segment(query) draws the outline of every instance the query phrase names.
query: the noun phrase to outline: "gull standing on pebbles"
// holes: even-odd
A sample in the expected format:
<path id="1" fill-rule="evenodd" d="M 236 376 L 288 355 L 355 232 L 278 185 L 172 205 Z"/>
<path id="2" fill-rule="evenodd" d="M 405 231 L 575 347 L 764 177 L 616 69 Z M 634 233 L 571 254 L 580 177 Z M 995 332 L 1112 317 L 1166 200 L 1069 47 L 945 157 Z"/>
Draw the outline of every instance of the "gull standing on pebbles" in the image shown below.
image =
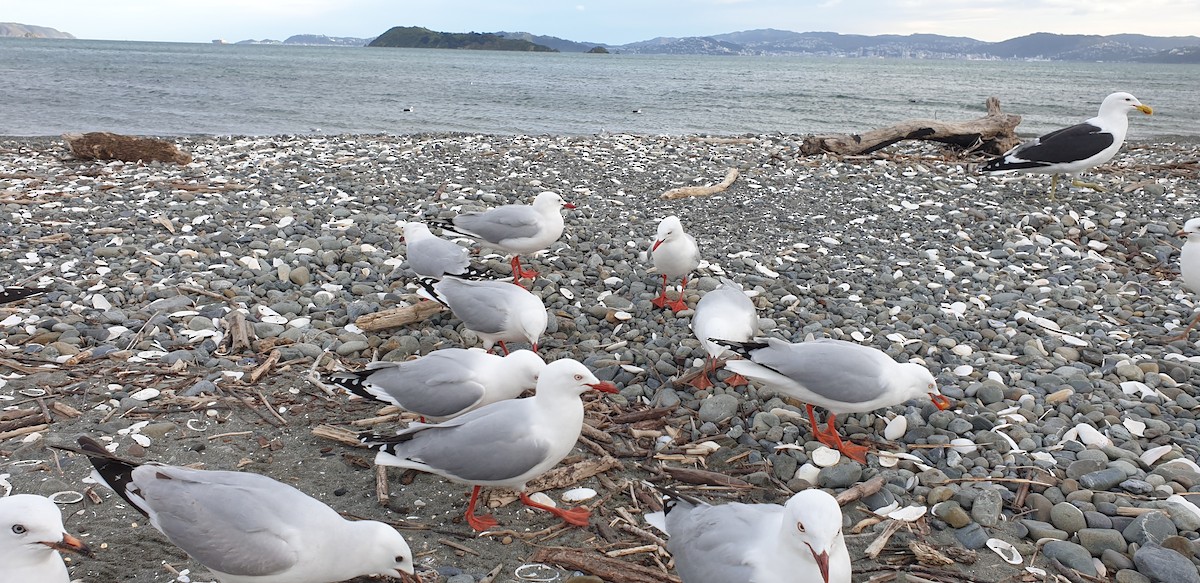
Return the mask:
<path id="1" fill-rule="evenodd" d="M 667 548 L 674 559 L 676 571 L 684 583 L 851 583 L 851 561 L 842 533 L 842 512 L 834 497 L 819 489 L 808 489 L 795 494 L 784 505 L 731 503 L 714 506 L 669 490 L 665 513 L 649 513 L 646 520 L 669 535 Z"/>
<path id="2" fill-rule="evenodd" d="M 665 218 L 659 223 L 655 240 L 651 248 L 651 255 L 655 271 L 662 275 L 662 293 L 652 301 L 654 305 L 661 308 L 668 307 L 677 312 L 688 308 L 683 298 L 689 275 L 698 267 L 701 256 L 694 238 L 685 232 L 678 216 L 671 215 Z M 666 294 L 668 279 L 682 277 L 679 297 L 674 301 L 669 301 Z"/>
<path id="3" fill-rule="evenodd" d="M 498 524 L 492 516 L 475 516 L 475 508 L 482 485 L 516 488 L 523 503 L 552 513 L 573 525 L 587 526 L 590 513 L 585 507 L 565 510 L 539 504 L 524 493 L 527 482 L 554 467 L 572 450 L 579 438 L 584 420 L 584 408 L 580 396 L 589 389 L 616 394 L 617 390 L 613 383 L 599 381 L 587 367 L 575 360 L 561 359 L 547 365 L 540 375 L 534 397 L 500 401 L 439 424 L 412 423 L 410 427 L 391 437 L 365 433 L 359 439 L 377 451 L 375 463 L 432 473 L 454 481 L 474 485 L 465 516 L 473 530 L 484 531 Z"/>
<path id="4" fill-rule="evenodd" d="M 403 236 L 406 247 L 406 257 L 409 267 L 420 277 L 440 279 L 445 275 L 466 276 L 476 276 L 480 274 L 470 266 L 470 250 L 453 242 L 435 236 L 424 223 L 414 221 L 403 223 Z"/>
<path id="5" fill-rule="evenodd" d="M 459 214 L 449 221 L 437 221 L 438 225 L 451 232 L 479 240 L 488 245 L 514 254 L 511 261 L 514 283 L 518 283 L 523 278 L 537 278 L 537 271 L 522 269 L 519 254 L 528 254 L 543 250 L 560 238 L 564 228 L 564 220 L 561 212 L 562 208 L 574 209 L 574 205 L 568 203 L 557 193 L 547 191 L 539 194 L 530 205 L 510 204 L 497 207 L 481 212 L 470 212 Z"/>
<path id="6" fill-rule="evenodd" d="M 691 324 L 692 330 L 708 355 L 703 371 L 690 383 L 696 388 L 701 389 L 710 388 L 712 384 L 708 377 L 710 371 L 715 372 L 717 359 L 727 348 L 711 340 L 715 338 L 743 342 L 753 339 L 759 332 L 759 318 L 752 300 L 744 292 L 741 285 L 726 278 L 721 278 L 721 284 L 715 289 L 704 294 L 697 304 Z M 746 378 L 735 374 L 725 382 L 730 386 L 741 386 L 747 384 Z"/>
<path id="7" fill-rule="evenodd" d="M 1176 234 L 1187 238 L 1180 253 L 1180 271 L 1185 285 L 1191 292 L 1196 293 L 1200 292 L 1200 218 L 1192 218 L 1185 222 L 1183 229 Z M 1200 311 L 1182 332 L 1168 341 L 1185 340 L 1200 319 Z"/>
<path id="8" fill-rule="evenodd" d="M 718 340 L 720 344 L 730 347 L 745 359 L 726 361 L 726 368 L 761 383 L 764 387 L 806 403 L 807 410 L 814 436 L 825 445 L 839 450 L 854 460 L 865 463 L 866 447 L 844 442 L 835 428 L 836 415 L 872 411 L 921 397 L 928 398 L 942 411 L 950 407 L 950 400 L 940 394 L 934 377 L 927 368 L 915 363 L 898 363 L 878 349 L 840 340 L 822 339 L 791 344 L 772 337 L 765 342 L 737 342 Z M 830 412 L 824 432 L 818 429 L 813 406 L 823 407 Z"/>
<path id="9" fill-rule="evenodd" d="M 1117 92 L 1106 97 L 1100 106 L 1098 115 L 1081 123 L 1049 133 L 1031 141 L 1020 144 L 1002 155 L 989 161 L 981 168 L 981 172 L 1000 173 L 1013 171 L 1047 173 L 1052 175 L 1050 198 L 1054 198 L 1059 173 L 1073 176 L 1072 185 L 1099 191 L 1103 189 L 1098 184 L 1083 182 L 1073 177 L 1078 173 L 1108 162 L 1119 150 L 1125 139 L 1128 127 L 1128 113 L 1135 110 L 1150 115 L 1154 111 L 1129 93 Z"/>
<path id="10" fill-rule="evenodd" d="M 357 395 L 397 406 L 435 421 L 443 421 L 498 401 L 516 398 L 524 391 L 535 387 L 540 373 L 547 364 L 536 354 L 527 350 L 516 350 L 506 356 L 498 356 L 479 348 L 445 348 L 416 359 L 402 362 L 375 361 L 362 371 L 333 373 L 327 377 L 329 382 Z"/>
<path id="11" fill-rule="evenodd" d="M 19 494 L 0 498 L 0 581 L 18 583 L 69 583 L 71 579 L 59 551 L 71 552 L 94 558 L 90 548 L 80 540 L 65 532 L 60 511 L 57 505 L 46 497 L 27 494 Z"/>
<path id="12" fill-rule="evenodd" d="M 542 300 L 521 286 L 505 281 L 469 280 L 447 276 L 440 281 L 422 280 L 422 285 L 433 291 L 432 298 L 446 305 L 462 322 L 464 327 L 479 336 L 486 351 L 499 344 L 504 353 L 508 354 L 507 341 L 530 342 L 533 352 L 537 352 L 538 340 L 548 325 L 548 314 Z"/>
<path id="13" fill-rule="evenodd" d="M 92 477 L 115 491 L 128 504 L 149 518 L 150 524 L 215 575 L 221 583 L 331 583 L 373 573 L 409 580 L 414 571 L 413 554 L 401 534 L 386 524 L 370 520 L 348 521 L 331 508 L 293 487 L 255 473 L 231 471 L 212 471 L 157 464 L 139 465 L 113 456 L 97 441 L 85 436 L 77 441 L 95 468 Z"/>

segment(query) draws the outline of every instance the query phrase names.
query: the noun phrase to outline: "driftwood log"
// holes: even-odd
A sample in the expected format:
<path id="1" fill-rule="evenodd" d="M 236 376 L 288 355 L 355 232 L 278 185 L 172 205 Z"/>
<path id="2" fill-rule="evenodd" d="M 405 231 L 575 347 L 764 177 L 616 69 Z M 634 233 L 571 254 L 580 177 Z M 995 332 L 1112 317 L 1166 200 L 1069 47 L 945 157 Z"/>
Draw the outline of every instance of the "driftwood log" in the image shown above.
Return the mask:
<path id="1" fill-rule="evenodd" d="M 446 309 L 442 304 L 434 301 L 423 301 L 415 304 L 364 315 L 356 319 L 355 325 L 365 331 L 372 332 L 406 325 L 412 323 L 422 321 Z"/>
<path id="2" fill-rule="evenodd" d="M 63 136 L 75 156 L 82 159 L 111 160 L 119 160 L 129 162 L 167 162 L 185 165 L 191 162 L 191 156 L 182 152 L 172 143 L 161 139 L 124 135 L 105 132 L 91 132 L 84 134 L 64 134 Z"/>
<path id="3" fill-rule="evenodd" d="M 869 154 L 903 140 L 925 140 L 949 144 L 967 151 L 979 151 L 994 155 L 1002 154 L 1021 142 L 1015 133 L 1015 127 L 1022 121 L 1020 115 L 1002 113 L 997 97 L 989 97 L 986 102 L 987 115 L 973 120 L 958 122 L 945 122 L 934 120 L 908 120 L 893 126 L 872 130 L 861 134 L 812 136 L 806 137 L 800 147 L 802 155 L 815 155 L 827 152 L 840 155 L 858 155 Z"/>

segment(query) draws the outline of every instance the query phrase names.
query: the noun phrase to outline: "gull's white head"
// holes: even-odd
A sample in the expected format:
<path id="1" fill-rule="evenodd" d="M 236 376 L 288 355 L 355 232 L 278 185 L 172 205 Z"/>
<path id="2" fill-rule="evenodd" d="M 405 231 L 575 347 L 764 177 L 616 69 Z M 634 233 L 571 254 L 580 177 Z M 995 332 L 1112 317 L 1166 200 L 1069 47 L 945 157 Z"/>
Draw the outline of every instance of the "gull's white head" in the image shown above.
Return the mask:
<path id="1" fill-rule="evenodd" d="M 354 523 L 372 531 L 369 536 L 360 537 L 361 544 L 369 545 L 368 551 L 361 564 L 363 570 L 362 574 L 375 574 L 398 578 L 404 581 L 421 581 L 415 575 L 414 556 L 404 537 L 392 527 L 376 521 L 361 521 Z M 351 556 L 348 552 L 347 559 Z"/>
<path id="2" fill-rule="evenodd" d="M 515 350 L 503 357 L 508 366 L 504 373 L 506 377 L 513 380 L 514 389 L 519 389 L 517 394 L 528 388 L 535 388 L 541 373 L 547 366 L 544 360 L 534 352 L 527 350 Z"/>
<path id="3" fill-rule="evenodd" d="M 425 236 L 432 236 L 432 234 L 428 228 L 423 222 L 415 221 L 407 222 L 402 224 L 404 240 L 409 241 L 421 238 Z"/>
<path id="4" fill-rule="evenodd" d="M 661 220 L 657 228 L 656 239 L 651 249 L 653 251 L 665 242 L 679 236 L 684 234 L 683 228 L 680 220 L 676 215 L 671 215 Z"/>
<path id="5" fill-rule="evenodd" d="M 42 496 L 20 494 L 0 498 L 0 564 L 7 568 L 38 568 L 39 563 L 55 568 L 60 567 L 65 577 L 66 569 L 56 551 L 72 552 L 91 557 L 93 553 L 88 546 L 78 539 L 65 532 L 62 522 L 61 512 L 54 502 Z"/>
<path id="6" fill-rule="evenodd" d="M 618 393 L 616 386 L 609 382 L 601 382 L 584 364 L 572 359 L 560 359 L 546 365 L 539 377 L 536 391 L 536 395 L 542 395 L 547 391 L 580 395 L 589 390 L 596 390 L 609 393 Z"/>
<path id="7" fill-rule="evenodd" d="M 1099 112 L 1100 116 L 1105 117 L 1108 115 L 1127 115 L 1130 111 L 1137 110 L 1148 115 L 1153 113 L 1152 108 L 1141 103 L 1136 97 L 1129 93 L 1123 92 L 1116 92 L 1106 97 L 1101 104 Z"/>
<path id="8" fill-rule="evenodd" d="M 567 202 L 557 193 L 550 191 L 541 192 L 534 200 L 533 206 L 540 211 L 547 212 L 551 211 L 558 213 L 562 208 L 575 209 L 575 205 Z"/>
<path id="9" fill-rule="evenodd" d="M 904 398 L 900 402 L 912 399 L 925 397 L 930 399 L 939 410 L 947 410 L 951 405 L 951 401 L 940 393 L 935 378 L 926 367 L 915 363 L 899 363 L 896 368 L 897 372 L 892 381 L 903 390 Z"/>
<path id="10" fill-rule="evenodd" d="M 1189 242 L 1194 241 L 1200 242 L 1200 218 L 1192 218 L 1185 222 L 1184 226 L 1177 234 L 1178 236 L 1187 237 Z"/>
<path id="11" fill-rule="evenodd" d="M 826 583 L 830 582 L 830 565 L 831 555 L 845 556 L 834 551 L 845 545 L 842 533 L 842 515 L 840 507 L 834 497 L 824 491 L 816 489 L 808 489 L 795 494 L 785 504 L 781 527 L 782 540 L 796 553 L 802 555 L 811 555 Z M 850 565 L 845 565 L 845 570 L 849 570 Z"/>

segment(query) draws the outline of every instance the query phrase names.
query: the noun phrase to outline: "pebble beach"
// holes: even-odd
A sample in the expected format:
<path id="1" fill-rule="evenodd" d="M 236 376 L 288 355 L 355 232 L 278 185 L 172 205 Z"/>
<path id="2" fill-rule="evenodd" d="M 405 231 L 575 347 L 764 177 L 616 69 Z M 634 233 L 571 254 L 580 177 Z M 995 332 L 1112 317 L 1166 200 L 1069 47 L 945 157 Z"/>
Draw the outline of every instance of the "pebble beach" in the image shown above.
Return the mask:
<path id="1" fill-rule="evenodd" d="M 0 285 L 43 286 L 46 294 L 0 308 L 0 488 L 58 497 L 68 529 L 98 550 L 97 559 L 68 558 L 73 579 L 89 582 L 210 581 L 205 572 L 105 489 L 87 483 L 88 461 L 46 446 L 72 444 L 79 434 L 111 438 L 128 459 L 262 473 L 295 486 L 347 515 L 390 522 L 406 534 L 425 582 L 593 581 L 594 572 L 549 561 L 545 548 L 579 549 L 670 577 L 669 559 L 639 515 L 654 509 L 655 495 L 641 480 L 679 485 L 663 467 L 700 469 L 730 480 L 681 486 L 711 501 L 782 502 L 793 492 L 816 486 L 835 494 L 875 484 L 842 508 L 856 581 L 1021 581 L 1200 582 L 1200 435 L 1197 427 L 1200 332 L 1171 341 L 1195 314 L 1197 298 L 1178 278 L 1179 228 L 1198 213 L 1200 143 L 1168 140 L 1128 143 L 1114 160 L 1086 176 L 1106 189 L 1062 191 L 1051 201 L 1048 176 L 981 176 L 982 154 L 963 158 L 933 145 L 901 143 L 871 157 L 800 156 L 801 135 L 694 136 L 602 135 L 580 137 L 419 134 L 173 138 L 192 159 L 187 165 L 78 160 L 60 138 L 0 138 Z M 569 529 L 494 492 L 490 500 L 503 531 L 478 537 L 460 520 L 468 488 L 430 475 L 390 475 L 388 500 L 380 503 L 370 452 L 312 433 L 315 426 L 382 431 L 403 424 L 391 410 L 320 387 L 315 375 L 481 343 L 446 311 L 401 327 L 366 332 L 359 318 L 419 302 L 400 239 L 401 223 L 531 200 L 547 190 L 572 203 L 563 237 L 529 263 L 541 273 L 531 286 L 551 315 L 538 349 L 546 361 L 574 357 L 621 392 L 587 399 L 589 430 L 563 466 L 615 459 L 615 466 L 569 485 L 594 489 L 592 527 Z M 820 453 L 800 404 L 752 386 L 696 390 L 679 381 L 701 366 L 705 352 L 689 330 L 690 309 L 675 313 L 651 305 L 660 281 L 646 256 L 658 221 L 677 214 L 705 257 L 683 294 L 690 307 L 727 276 L 752 293 L 765 335 L 786 339 L 837 338 L 876 347 L 899 361 L 925 363 L 955 406 L 943 412 L 924 401 L 840 418 L 842 435 L 873 448 L 866 465 Z M 733 168 L 739 173 L 729 187 L 715 194 L 664 200 L 667 190 L 720 183 Z M 507 256 L 483 247 L 475 261 L 503 278 L 511 275 Z M 562 507 L 564 486 L 545 491 Z"/>

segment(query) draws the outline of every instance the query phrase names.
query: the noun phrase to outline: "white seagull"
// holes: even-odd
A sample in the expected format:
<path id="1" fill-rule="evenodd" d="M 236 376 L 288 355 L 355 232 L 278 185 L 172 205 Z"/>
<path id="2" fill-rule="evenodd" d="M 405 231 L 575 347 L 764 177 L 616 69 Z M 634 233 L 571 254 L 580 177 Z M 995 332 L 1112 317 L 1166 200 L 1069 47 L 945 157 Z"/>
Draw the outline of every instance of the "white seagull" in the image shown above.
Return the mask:
<path id="1" fill-rule="evenodd" d="M 714 506 L 681 494 L 669 492 L 665 513 L 646 514 L 647 521 L 663 530 L 669 535 L 667 547 L 675 561 L 675 569 L 684 583 L 851 583 L 851 561 L 842 533 L 843 520 L 840 507 L 834 497 L 818 489 L 808 489 L 795 494 L 784 505 L 731 503 Z"/>
<path id="2" fill-rule="evenodd" d="M 332 583 L 372 573 L 409 580 L 414 571 L 413 555 L 403 536 L 392 527 L 376 521 L 352 521 L 342 518 L 334 509 L 292 487 L 256 473 L 229 471 L 210 471 L 155 464 L 139 465 L 113 456 L 99 442 L 85 436 L 77 441 L 95 468 L 92 477 L 110 487 L 131 506 L 148 517 L 152 526 L 214 574 L 221 583 Z"/>
<path id="3" fill-rule="evenodd" d="M 767 388 L 806 403 L 815 438 L 830 447 L 838 449 L 853 459 L 865 463 L 866 447 L 843 442 L 835 427 L 836 415 L 872 411 L 917 398 L 928 398 L 941 410 L 949 408 L 950 400 L 940 394 L 934 377 L 927 368 L 915 363 L 898 363 L 878 349 L 840 340 L 819 339 L 794 344 L 770 337 L 766 342 L 719 342 L 741 355 L 744 359 L 726 361 L 727 369 L 759 382 Z M 814 406 L 823 407 L 830 412 L 825 431 L 820 431 L 814 414 Z"/>
<path id="4" fill-rule="evenodd" d="M 403 224 L 403 236 L 406 247 L 406 258 L 409 266 L 418 276 L 439 279 L 444 275 L 472 276 L 478 273 L 470 266 L 470 250 L 462 246 L 434 235 L 423 222 L 410 221 Z"/>
<path id="5" fill-rule="evenodd" d="M 752 300 L 744 292 L 740 284 L 726 278 L 721 278 L 721 284 L 715 289 L 704 294 L 696 305 L 695 312 L 691 322 L 691 328 L 708 355 L 704 369 L 691 383 L 695 388 L 702 389 L 713 386 L 707 375 L 710 370 L 715 372 L 715 360 L 727 349 L 712 340 L 712 338 L 743 342 L 752 339 L 759 333 L 759 318 Z M 747 383 L 746 379 L 738 374 L 726 380 L 729 386 L 740 386 Z"/>
<path id="6" fill-rule="evenodd" d="M 541 373 L 534 397 L 496 402 L 439 424 L 414 424 L 392 437 L 363 433 L 359 439 L 378 451 L 374 463 L 432 473 L 454 481 L 474 485 L 465 518 L 474 530 L 482 531 L 497 525 L 496 520 L 488 515 L 476 516 L 474 510 L 482 486 L 501 486 L 518 490 L 523 504 L 553 513 L 572 525 L 587 526 L 590 512 L 585 508 L 565 510 L 537 504 L 524 493 L 526 483 L 557 465 L 574 447 L 581 433 L 584 416 L 581 395 L 590 389 L 614 394 L 618 390 L 611 383 L 599 381 L 586 366 L 576 360 L 562 359 L 549 363 Z"/>
<path id="7" fill-rule="evenodd" d="M 561 237 L 564 227 L 564 220 L 561 212 L 562 208 L 574 209 L 574 205 L 568 203 L 557 193 L 546 191 L 535 197 L 532 205 L 509 204 L 481 212 L 470 212 L 459 214 L 449 221 L 438 221 L 439 226 L 449 231 L 476 239 L 488 245 L 515 254 L 511 260 L 514 284 L 524 278 L 536 278 L 537 271 L 522 269 L 518 254 L 529 254 L 546 248 Z"/>
<path id="8" fill-rule="evenodd" d="M 989 161 L 980 170 L 984 172 L 997 173 L 1016 171 L 1052 174 L 1052 186 L 1050 196 L 1054 197 L 1058 174 L 1074 175 L 1107 162 L 1117 153 L 1125 139 L 1128 127 L 1128 113 L 1137 110 L 1149 115 L 1154 111 L 1129 93 L 1117 92 L 1106 97 L 1101 104 L 1098 115 L 1079 124 L 1060 129 L 1019 145 L 1002 155 Z M 1100 186 L 1073 178 L 1073 186 L 1101 190 Z"/>
<path id="9" fill-rule="evenodd" d="M 662 293 L 652 301 L 656 307 L 669 307 L 674 311 L 680 311 L 688 308 L 683 298 L 689 274 L 697 268 L 701 257 L 695 239 L 684 231 L 680 220 L 677 216 L 671 215 L 661 220 L 658 226 L 655 240 L 651 248 L 651 255 L 655 271 L 662 275 Z M 679 297 L 671 303 L 666 296 L 668 279 L 682 277 Z"/>
<path id="10" fill-rule="evenodd" d="M 522 287 L 506 281 L 468 280 L 448 276 L 439 281 L 423 280 L 422 284 L 433 291 L 433 298 L 447 306 L 462 322 L 464 327 L 479 336 L 486 351 L 497 345 L 508 355 L 507 341 L 529 342 L 534 352 L 538 351 L 538 341 L 548 324 L 548 315 L 544 304 L 540 298 Z"/>
<path id="11" fill-rule="evenodd" d="M 1200 218 L 1192 218 L 1185 222 L 1183 229 L 1176 234 L 1186 238 L 1180 256 L 1180 270 L 1185 286 L 1194 293 L 1200 292 Z M 1172 341 L 1185 339 L 1200 319 L 1199 311 L 1180 335 L 1168 339 Z"/>
<path id="12" fill-rule="evenodd" d="M 18 583 L 69 583 L 71 579 L 59 551 L 71 552 L 90 557 L 94 556 L 90 548 L 80 540 L 65 532 L 60 511 L 57 505 L 46 497 L 27 494 L 19 494 L 0 498 L 0 581 Z"/>
<path id="13" fill-rule="evenodd" d="M 417 359 L 400 362 L 375 361 L 362 371 L 333 373 L 327 377 L 328 381 L 354 394 L 397 406 L 435 421 L 443 421 L 497 401 L 516 398 L 524 391 L 535 387 L 540 373 L 547 364 L 536 354 L 527 350 L 516 350 L 506 356 L 498 356 L 479 348 L 448 348 L 435 351 Z"/>

